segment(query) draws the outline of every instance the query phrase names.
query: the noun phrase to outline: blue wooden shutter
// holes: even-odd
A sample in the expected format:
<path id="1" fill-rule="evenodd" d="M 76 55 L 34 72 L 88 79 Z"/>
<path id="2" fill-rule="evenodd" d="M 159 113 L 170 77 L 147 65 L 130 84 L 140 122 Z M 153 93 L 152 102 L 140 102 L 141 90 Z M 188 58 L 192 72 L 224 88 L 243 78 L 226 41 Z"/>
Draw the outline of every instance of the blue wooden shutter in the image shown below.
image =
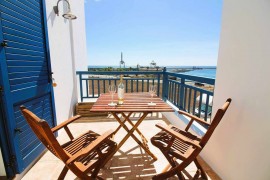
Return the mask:
<path id="1" fill-rule="evenodd" d="M 4 94 L 5 112 L 7 119 L 7 126 L 9 133 L 9 139 L 12 143 L 12 150 L 16 157 L 16 163 L 17 173 L 22 172 L 45 148 L 36 137 L 24 119 L 19 109 L 19 105 L 24 105 L 35 113 L 41 118 L 46 120 L 50 126 L 54 126 L 55 122 L 54 101 L 51 83 L 51 70 L 48 49 L 46 20 L 44 21 L 45 10 L 43 0 L 0 0 L 1 23 L 0 24 L 0 41 L 8 45 L 1 48 L 0 54 L 1 60 L 0 65 L 1 81 L 4 88 Z"/>

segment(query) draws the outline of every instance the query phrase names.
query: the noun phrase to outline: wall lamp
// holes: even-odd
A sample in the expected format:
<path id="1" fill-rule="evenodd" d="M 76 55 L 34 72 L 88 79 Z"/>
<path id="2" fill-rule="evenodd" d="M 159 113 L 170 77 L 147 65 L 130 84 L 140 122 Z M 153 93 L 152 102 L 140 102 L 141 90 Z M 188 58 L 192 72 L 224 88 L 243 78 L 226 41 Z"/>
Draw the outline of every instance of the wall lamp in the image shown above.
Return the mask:
<path id="1" fill-rule="evenodd" d="M 65 19 L 73 20 L 78 18 L 73 14 L 72 14 L 70 6 L 70 3 L 67 1 L 69 0 L 58 0 L 57 5 L 53 7 L 55 14 L 57 14 L 59 17 L 59 7 L 58 9 L 59 3 L 61 1 L 65 1 L 67 3 L 68 7 L 68 8 L 67 12 L 62 15 Z"/>

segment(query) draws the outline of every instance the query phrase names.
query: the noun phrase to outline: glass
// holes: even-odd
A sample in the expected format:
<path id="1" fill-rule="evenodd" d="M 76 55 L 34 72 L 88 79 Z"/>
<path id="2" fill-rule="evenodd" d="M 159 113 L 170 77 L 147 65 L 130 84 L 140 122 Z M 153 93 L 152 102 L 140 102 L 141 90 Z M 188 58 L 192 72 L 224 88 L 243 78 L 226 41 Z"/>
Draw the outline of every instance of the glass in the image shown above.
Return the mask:
<path id="1" fill-rule="evenodd" d="M 153 100 L 153 97 L 156 93 L 156 86 L 154 85 L 150 85 L 149 88 L 149 92 L 151 96 L 151 102 L 149 103 L 147 104 L 150 105 L 155 105 L 157 104 L 152 102 Z"/>
<path id="2" fill-rule="evenodd" d="M 108 90 L 111 96 L 111 103 L 107 104 L 110 106 L 114 106 L 117 104 L 113 102 L 113 98 L 115 93 L 116 93 L 116 86 L 114 85 L 109 85 L 109 86 Z"/>

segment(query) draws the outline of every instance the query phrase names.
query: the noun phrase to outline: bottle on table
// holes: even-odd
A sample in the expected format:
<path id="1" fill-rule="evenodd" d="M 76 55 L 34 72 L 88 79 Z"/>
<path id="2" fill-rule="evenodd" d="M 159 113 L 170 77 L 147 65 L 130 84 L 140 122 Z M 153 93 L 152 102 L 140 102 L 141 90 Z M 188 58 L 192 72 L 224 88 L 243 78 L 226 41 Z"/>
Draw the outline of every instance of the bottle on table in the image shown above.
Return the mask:
<path id="1" fill-rule="evenodd" d="M 124 88 L 123 79 L 123 75 L 120 76 L 120 81 L 118 87 L 118 104 L 123 104 L 124 102 Z"/>

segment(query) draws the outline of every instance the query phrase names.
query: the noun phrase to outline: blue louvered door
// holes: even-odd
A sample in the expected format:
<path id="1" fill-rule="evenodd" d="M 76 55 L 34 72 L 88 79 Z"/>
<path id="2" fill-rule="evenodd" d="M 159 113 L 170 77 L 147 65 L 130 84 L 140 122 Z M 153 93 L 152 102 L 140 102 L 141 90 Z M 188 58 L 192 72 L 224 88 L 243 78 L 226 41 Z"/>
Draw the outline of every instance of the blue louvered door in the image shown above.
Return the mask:
<path id="1" fill-rule="evenodd" d="M 16 157 L 14 162 L 17 173 L 21 173 L 45 148 L 36 137 L 24 119 L 19 109 L 19 105 L 24 105 L 35 113 L 40 117 L 48 122 L 50 126 L 55 126 L 55 119 L 54 102 L 51 78 L 51 72 L 48 47 L 46 20 L 44 4 L 44 0 L 0 0 L 0 13 L 1 18 L 0 25 L 0 76 L 0 85 L 4 88 L 2 92 L 6 125 L 8 132 L 7 136 L 11 145 L 10 150 Z"/>

